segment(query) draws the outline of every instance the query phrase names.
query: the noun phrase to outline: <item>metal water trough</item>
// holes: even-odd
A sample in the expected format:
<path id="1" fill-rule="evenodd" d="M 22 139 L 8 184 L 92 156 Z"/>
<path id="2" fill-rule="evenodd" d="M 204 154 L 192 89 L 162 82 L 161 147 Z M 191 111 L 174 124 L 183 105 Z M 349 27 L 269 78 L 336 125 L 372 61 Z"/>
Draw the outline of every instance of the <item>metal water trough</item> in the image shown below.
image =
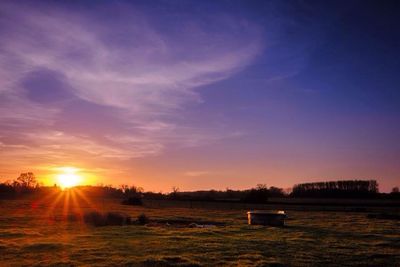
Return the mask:
<path id="1" fill-rule="evenodd" d="M 249 211 L 247 212 L 248 218 L 248 224 L 253 225 L 261 225 L 280 226 L 284 226 L 284 221 L 286 217 L 286 215 L 284 211 L 280 210 L 274 211 L 268 210 L 266 211 Z"/>

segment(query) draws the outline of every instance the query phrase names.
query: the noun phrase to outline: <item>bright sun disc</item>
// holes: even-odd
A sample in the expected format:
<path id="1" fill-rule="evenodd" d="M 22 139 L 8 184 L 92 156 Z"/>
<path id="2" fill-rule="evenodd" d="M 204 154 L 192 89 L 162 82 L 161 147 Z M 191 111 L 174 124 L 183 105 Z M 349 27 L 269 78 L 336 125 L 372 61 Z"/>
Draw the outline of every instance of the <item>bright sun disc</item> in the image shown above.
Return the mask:
<path id="1" fill-rule="evenodd" d="M 59 184 L 63 189 L 66 188 L 72 187 L 78 185 L 80 181 L 81 180 L 79 175 L 75 174 L 73 170 L 68 169 L 63 171 L 65 172 L 57 175 L 57 179 Z"/>

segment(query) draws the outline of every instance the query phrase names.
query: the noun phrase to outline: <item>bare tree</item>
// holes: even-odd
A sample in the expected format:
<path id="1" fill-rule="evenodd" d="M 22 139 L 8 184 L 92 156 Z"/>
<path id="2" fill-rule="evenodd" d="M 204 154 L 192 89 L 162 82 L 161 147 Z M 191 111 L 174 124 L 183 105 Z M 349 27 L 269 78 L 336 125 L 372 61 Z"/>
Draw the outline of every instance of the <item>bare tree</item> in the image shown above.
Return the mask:
<path id="1" fill-rule="evenodd" d="M 175 186 L 173 186 L 172 189 L 172 194 L 176 195 L 179 191 L 179 188 Z"/>
<path id="2" fill-rule="evenodd" d="M 17 181 L 22 187 L 31 188 L 32 188 L 37 185 L 37 181 L 35 175 L 31 172 L 27 172 L 29 173 L 21 173 L 19 177 L 18 176 Z"/>
<path id="3" fill-rule="evenodd" d="M 120 185 L 120 188 L 124 194 L 129 188 L 129 186 L 125 184 L 121 184 L 123 185 Z"/>

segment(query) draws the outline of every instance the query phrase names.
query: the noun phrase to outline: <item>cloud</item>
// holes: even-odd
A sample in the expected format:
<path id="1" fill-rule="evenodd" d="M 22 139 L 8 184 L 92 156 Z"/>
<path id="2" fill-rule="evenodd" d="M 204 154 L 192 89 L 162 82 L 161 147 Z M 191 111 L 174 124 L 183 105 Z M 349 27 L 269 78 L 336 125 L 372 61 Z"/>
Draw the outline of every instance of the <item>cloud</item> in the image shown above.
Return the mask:
<path id="1" fill-rule="evenodd" d="M 185 13 L 145 9 L 123 4 L 90 8 L 75 8 L 71 6 L 43 2 L 35 7 L 30 2 L 2 2 L 0 21 L 0 134 L 1 158 L 32 158 L 40 155 L 42 160 L 59 159 L 70 159 L 72 154 L 82 157 L 94 157 L 124 159 L 159 154 L 169 144 L 188 146 L 197 145 L 226 136 L 181 125 L 173 118 L 189 103 L 201 103 L 201 97 L 195 89 L 230 77 L 250 64 L 263 48 L 263 39 L 258 26 L 244 19 L 223 14 L 189 16 Z"/>
<path id="2" fill-rule="evenodd" d="M 207 171 L 188 171 L 183 174 L 186 176 L 193 177 L 197 177 L 207 175 L 211 173 Z"/>

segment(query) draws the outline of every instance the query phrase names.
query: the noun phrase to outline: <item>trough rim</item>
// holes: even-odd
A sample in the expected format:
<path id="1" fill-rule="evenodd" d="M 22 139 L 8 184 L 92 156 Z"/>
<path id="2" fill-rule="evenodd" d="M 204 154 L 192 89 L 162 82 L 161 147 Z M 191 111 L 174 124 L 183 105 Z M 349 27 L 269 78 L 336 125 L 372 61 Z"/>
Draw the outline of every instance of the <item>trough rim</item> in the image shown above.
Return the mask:
<path id="1" fill-rule="evenodd" d="M 285 211 L 281 210 L 253 210 L 251 211 L 247 211 L 247 214 L 252 215 L 250 214 L 272 215 L 286 215 Z"/>

